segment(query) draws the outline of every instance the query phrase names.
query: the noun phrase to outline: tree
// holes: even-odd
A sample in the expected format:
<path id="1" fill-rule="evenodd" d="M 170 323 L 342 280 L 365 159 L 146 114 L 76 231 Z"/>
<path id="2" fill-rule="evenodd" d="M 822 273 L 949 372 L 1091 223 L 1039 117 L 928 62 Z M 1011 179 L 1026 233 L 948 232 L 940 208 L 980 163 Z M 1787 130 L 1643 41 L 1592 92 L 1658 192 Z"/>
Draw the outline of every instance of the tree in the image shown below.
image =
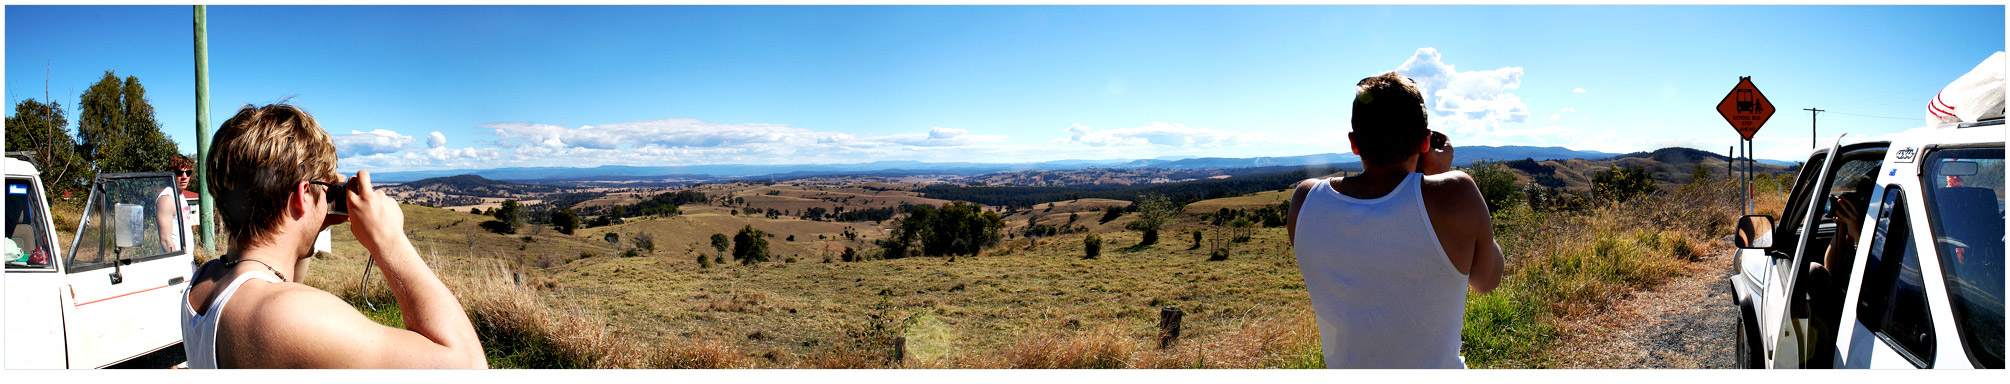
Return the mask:
<path id="1" fill-rule="evenodd" d="M 716 233 L 710 236 L 710 241 L 713 248 L 722 256 L 732 245 L 729 238 L 725 235 Z"/>
<path id="2" fill-rule="evenodd" d="M 16 104 L 14 116 L 5 119 L 6 147 L 9 151 L 31 151 L 35 152 L 30 158 L 39 171 L 48 197 L 59 196 L 63 191 L 80 190 L 90 182 L 85 174 L 88 170 L 87 165 L 76 152 L 76 141 L 68 131 L 65 113 L 60 104 L 53 102 L 45 103 L 30 99 Z"/>
<path id="3" fill-rule="evenodd" d="M 1498 212 L 1520 202 L 1523 195 L 1514 175 L 1510 169 L 1501 163 L 1482 159 L 1464 170 L 1474 179 L 1491 213 Z"/>
<path id="4" fill-rule="evenodd" d="M 556 229 L 560 232 L 569 235 L 573 234 L 575 230 L 581 227 L 582 223 L 579 215 L 570 208 L 564 208 L 553 214 L 552 221 Z"/>
<path id="5" fill-rule="evenodd" d="M 603 240 L 611 244 L 619 244 L 619 235 L 616 233 L 610 232 L 603 235 Z"/>
<path id="6" fill-rule="evenodd" d="M 135 77 L 128 76 L 122 81 L 111 71 L 106 71 L 104 77 L 89 87 L 81 96 L 78 123 L 78 155 L 90 164 L 96 173 L 166 171 L 169 157 L 177 153 L 176 145 L 160 129 L 152 106 L 148 104 L 144 89 Z"/>
<path id="7" fill-rule="evenodd" d="M 1138 212 L 1138 217 L 1130 226 L 1145 233 L 1139 244 L 1141 246 L 1155 244 L 1158 238 L 1158 231 L 1164 227 L 1178 212 L 1180 207 L 1170 199 L 1163 195 L 1153 194 L 1145 194 L 1140 196 L 1137 202 Z"/>
<path id="8" fill-rule="evenodd" d="M 758 262 L 766 262 L 770 257 L 765 232 L 753 228 L 749 225 L 744 227 L 734 237 L 734 246 L 733 255 L 745 265 L 751 265 Z"/>
<path id="9" fill-rule="evenodd" d="M 494 224 L 483 223 L 486 226 L 492 226 L 491 230 L 499 233 L 508 234 L 515 234 L 518 229 L 523 225 L 524 219 L 522 212 L 522 207 L 516 200 L 510 199 L 504 201 L 499 207 L 489 211 L 489 214 L 496 219 Z"/>
<path id="10" fill-rule="evenodd" d="M 1644 167 L 1633 166 L 1625 167 L 1616 166 L 1604 171 L 1597 172 L 1592 178 L 1593 194 L 1595 198 L 1616 201 L 1626 201 L 1636 197 L 1652 193 L 1657 190 Z"/>

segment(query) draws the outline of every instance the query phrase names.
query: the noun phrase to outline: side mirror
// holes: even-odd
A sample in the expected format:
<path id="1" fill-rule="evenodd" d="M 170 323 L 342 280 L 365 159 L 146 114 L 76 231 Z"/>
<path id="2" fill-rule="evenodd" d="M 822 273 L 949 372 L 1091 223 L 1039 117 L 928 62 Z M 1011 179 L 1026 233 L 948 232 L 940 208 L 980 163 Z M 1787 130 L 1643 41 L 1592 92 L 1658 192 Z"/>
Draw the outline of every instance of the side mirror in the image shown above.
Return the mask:
<path id="1" fill-rule="evenodd" d="M 1736 247 L 1743 249 L 1753 249 L 1768 248 L 1772 246 L 1772 235 L 1775 225 L 1774 218 L 1769 215 L 1746 215 L 1739 219 L 1735 239 Z"/>
<path id="2" fill-rule="evenodd" d="M 144 207 L 140 205 L 120 203 L 114 206 L 114 234 L 116 246 L 121 247 L 139 247 L 143 237 L 145 220 L 144 215 Z"/>

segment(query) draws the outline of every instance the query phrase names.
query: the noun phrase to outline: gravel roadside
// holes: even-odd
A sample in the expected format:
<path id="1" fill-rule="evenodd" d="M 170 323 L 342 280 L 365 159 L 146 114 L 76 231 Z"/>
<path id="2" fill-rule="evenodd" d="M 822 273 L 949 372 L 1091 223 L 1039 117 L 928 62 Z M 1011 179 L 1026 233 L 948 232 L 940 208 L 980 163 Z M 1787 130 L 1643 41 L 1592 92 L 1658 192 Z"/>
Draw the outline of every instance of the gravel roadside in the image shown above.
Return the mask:
<path id="1" fill-rule="evenodd" d="M 1562 324 L 1560 346 L 1553 351 L 1557 368 L 1585 368 L 1608 369 L 1633 368 L 1670 368 L 1685 369 L 1733 367 L 1735 317 L 1737 309 L 1730 299 L 1732 294 L 1727 278 L 1731 274 L 1732 250 L 1719 249 L 1709 252 L 1683 275 L 1646 290 L 1636 292 L 1602 312 L 1581 319 L 1567 320 Z"/>

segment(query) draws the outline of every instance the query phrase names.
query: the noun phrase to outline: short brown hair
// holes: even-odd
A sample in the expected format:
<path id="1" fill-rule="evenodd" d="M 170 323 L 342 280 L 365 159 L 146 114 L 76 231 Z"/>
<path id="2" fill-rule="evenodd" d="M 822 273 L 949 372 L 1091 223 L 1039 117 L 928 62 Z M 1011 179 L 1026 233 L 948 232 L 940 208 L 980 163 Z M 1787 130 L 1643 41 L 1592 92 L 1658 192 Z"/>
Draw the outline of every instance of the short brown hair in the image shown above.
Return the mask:
<path id="1" fill-rule="evenodd" d="M 191 169 L 195 168 L 195 163 L 187 156 L 180 154 L 176 154 L 170 158 L 168 164 L 170 172 L 183 169 Z"/>
<path id="2" fill-rule="evenodd" d="M 1364 163 L 1385 164 L 1398 162 L 1416 153 L 1421 144 L 1428 136 L 1428 117 L 1423 104 L 1423 96 L 1413 81 L 1394 71 L 1361 80 L 1357 85 L 1351 120 L 1354 144 L 1359 151 Z"/>
<path id="3" fill-rule="evenodd" d="M 306 111 L 282 102 L 261 107 L 246 105 L 219 127 L 207 157 L 209 192 L 217 196 L 217 210 L 227 233 L 239 241 L 264 242 L 279 221 L 286 204 L 297 183 L 310 180 L 335 181 L 336 152 L 331 138 Z"/>

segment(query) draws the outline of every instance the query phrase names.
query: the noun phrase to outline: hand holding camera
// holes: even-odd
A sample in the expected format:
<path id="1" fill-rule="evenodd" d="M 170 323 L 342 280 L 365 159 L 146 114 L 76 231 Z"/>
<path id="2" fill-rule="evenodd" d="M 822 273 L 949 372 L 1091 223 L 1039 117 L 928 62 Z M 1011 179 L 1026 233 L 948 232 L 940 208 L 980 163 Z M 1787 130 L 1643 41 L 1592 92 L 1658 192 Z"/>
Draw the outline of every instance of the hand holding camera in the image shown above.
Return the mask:
<path id="1" fill-rule="evenodd" d="M 1430 148 L 1419 155 L 1417 171 L 1429 175 L 1434 175 L 1449 172 L 1454 158 L 1454 149 L 1449 143 L 1448 136 L 1441 132 L 1432 130 L 1428 139 Z"/>

